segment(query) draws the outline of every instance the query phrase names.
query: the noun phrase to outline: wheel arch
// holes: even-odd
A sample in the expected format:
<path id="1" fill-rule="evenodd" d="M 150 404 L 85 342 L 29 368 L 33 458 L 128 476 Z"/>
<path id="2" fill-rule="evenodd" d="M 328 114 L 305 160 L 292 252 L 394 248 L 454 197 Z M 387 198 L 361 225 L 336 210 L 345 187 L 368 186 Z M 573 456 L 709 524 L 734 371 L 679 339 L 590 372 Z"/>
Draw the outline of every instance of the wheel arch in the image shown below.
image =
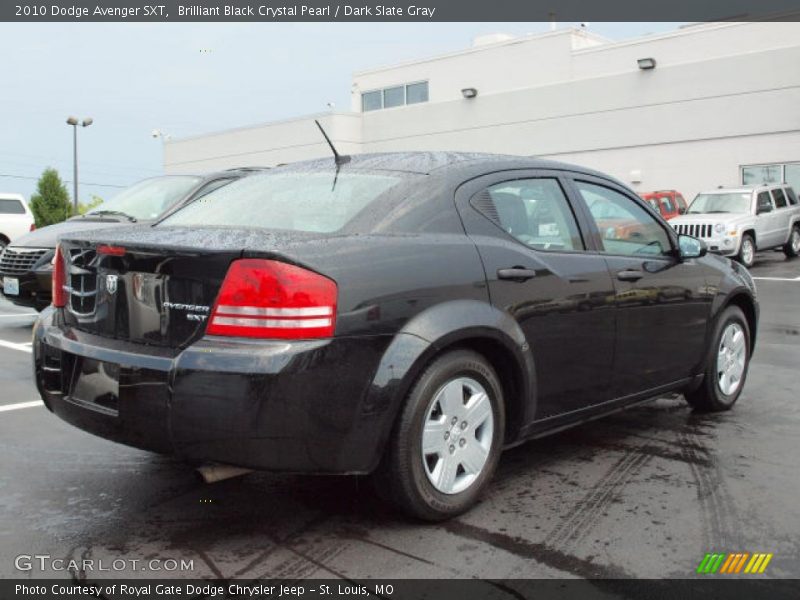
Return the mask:
<path id="1" fill-rule="evenodd" d="M 381 429 L 378 454 L 382 455 L 403 402 L 413 386 L 428 364 L 444 353 L 461 348 L 470 349 L 482 355 L 496 371 L 503 387 L 506 413 L 506 443 L 513 443 L 527 422 L 533 419 L 536 406 L 536 384 L 533 357 L 523 332 L 512 317 L 485 302 L 474 300 L 458 300 L 443 303 L 427 309 L 408 322 L 394 338 L 382 357 L 374 374 L 364 406 L 378 411 L 385 420 Z"/>
<path id="2" fill-rule="evenodd" d="M 721 306 L 720 313 L 730 306 L 736 306 L 741 309 L 747 319 L 750 332 L 750 349 L 751 355 L 755 348 L 758 324 L 758 314 L 755 302 L 749 294 L 743 291 L 740 291 L 729 296 L 723 305 Z"/>

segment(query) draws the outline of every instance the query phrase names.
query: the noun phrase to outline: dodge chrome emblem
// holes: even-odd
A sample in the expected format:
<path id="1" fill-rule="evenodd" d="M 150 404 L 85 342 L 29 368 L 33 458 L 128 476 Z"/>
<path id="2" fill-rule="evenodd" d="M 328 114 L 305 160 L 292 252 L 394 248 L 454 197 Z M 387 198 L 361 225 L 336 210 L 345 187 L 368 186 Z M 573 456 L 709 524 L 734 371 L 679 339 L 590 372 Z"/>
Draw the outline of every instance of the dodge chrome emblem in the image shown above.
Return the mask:
<path id="1" fill-rule="evenodd" d="M 113 294 L 116 293 L 118 285 L 118 275 L 106 275 L 106 288 L 109 294 Z"/>

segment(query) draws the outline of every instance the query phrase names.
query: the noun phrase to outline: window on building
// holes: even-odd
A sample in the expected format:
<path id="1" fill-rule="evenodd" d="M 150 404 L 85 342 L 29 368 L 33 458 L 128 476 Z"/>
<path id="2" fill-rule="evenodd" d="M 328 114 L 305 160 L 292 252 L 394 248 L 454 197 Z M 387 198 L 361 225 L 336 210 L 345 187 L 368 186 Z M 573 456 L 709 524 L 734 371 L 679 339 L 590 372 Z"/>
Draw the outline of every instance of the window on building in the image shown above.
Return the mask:
<path id="1" fill-rule="evenodd" d="M 362 93 L 362 111 L 364 112 L 382 109 L 383 107 L 383 97 L 382 90 L 375 91 Z"/>
<path id="2" fill-rule="evenodd" d="M 413 104 L 427 102 L 429 98 L 428 91 L 428 82 L 420 82 L 407 85 L 406 88 L 406 104 Z"/>
<path id="3" fill-rule="evenodd" d="M 362 93 L 362 112 L 398 107 L 425 102 L 429 101 L 428 86 L 428 82 L 425 81 L 389 87 Z"/>
<path id="4" fill-rule="evenodd" d="M 391 88 L 387 88 L 383 90 L 384 97 L 383 106 L 385 108 L 391 108 L 405 105 L 405 86 L 398 86 Z"/>
<path id="5" fill-rule="evenodd" d="M 785 183 L 791 186 L 796 193 L 800 190 L 800 163 L 779 163 L 759 165 L 750 165 L 741 167 L 741 180 L 744 185 L 755 185 L 781 183 Z"/>
<path id="6" fill-rule="evenodd" d="M 792 189 L 795 193 L 800 193 L 800 163 L 792 163 L 784 165 L 784 180 Z"/>

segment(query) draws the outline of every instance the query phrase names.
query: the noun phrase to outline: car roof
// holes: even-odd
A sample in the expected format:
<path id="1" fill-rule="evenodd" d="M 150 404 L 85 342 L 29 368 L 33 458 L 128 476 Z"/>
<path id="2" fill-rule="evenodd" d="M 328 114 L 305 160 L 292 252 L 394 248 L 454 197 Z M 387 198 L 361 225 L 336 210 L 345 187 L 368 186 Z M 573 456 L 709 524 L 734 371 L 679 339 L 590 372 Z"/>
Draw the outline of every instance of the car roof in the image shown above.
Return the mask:
<path id="1" fill-rule="evenodd" d="M 711 190 L 700 192 L 703 194 L 715 194 L 738 193 L 748 193 L 789 187 L 788 183 L 775 183 L 771 184 L 766 184 L 746 186 L 721 187 Z"/>
<path id="2" fill-rule="evenodd" d="M 347 163 L 342 165 L 341 169 L 394 171 L 429 175 L 444 169 L 456 167 L 460 171 L 474 171 L 475 175 L 498 170 L 527 169 L 569 170 L 603 178 L 610 179 L 608 175 L 583 167 L 535 157 L 471 152 L 435 151 L 410 151 L 402 152 L 373 153 L 352 155 Z M 280 166 L 275 169 L 296 169 L 311 170 L 328 167 L 333 164 L 333 156 L 325 158 L 315 159 Z"/>

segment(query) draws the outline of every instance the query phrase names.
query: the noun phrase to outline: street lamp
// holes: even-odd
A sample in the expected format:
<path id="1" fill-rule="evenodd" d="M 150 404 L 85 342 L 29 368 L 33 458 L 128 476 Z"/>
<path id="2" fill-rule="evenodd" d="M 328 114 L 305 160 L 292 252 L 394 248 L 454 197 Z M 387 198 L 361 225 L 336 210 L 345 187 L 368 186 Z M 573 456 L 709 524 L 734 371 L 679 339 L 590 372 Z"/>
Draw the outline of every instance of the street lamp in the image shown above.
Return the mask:
<path id="1" fill-rule="evenodd" d="M 79 124 L 83 127 L 89 127 L 93 122 L 93 118 L 85 118 L 80 122 L 75 116 L 70 116 L 66 121 L 67 124 L 73 126 L 73 159 L 74 165 L 73 173 L 74 195 L 73 201 L 75 214 L 78 214 L 78 162 L 77 139 L 77 127 Z"/>

